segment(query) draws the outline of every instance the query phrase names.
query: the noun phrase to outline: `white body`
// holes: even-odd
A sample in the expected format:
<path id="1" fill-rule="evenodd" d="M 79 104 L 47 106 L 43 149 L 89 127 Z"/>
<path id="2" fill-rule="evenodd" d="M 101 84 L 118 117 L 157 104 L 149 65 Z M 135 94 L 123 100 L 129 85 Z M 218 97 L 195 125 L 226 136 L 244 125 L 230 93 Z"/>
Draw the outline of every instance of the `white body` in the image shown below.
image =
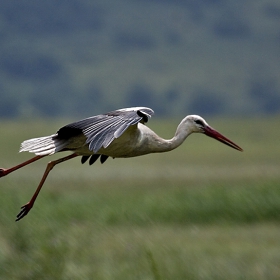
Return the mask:
<path id="1" fill-rule="evenodd" d="M 98 152 L 98 154 L 103 154 L 114 158 L 123 157 L 132 157 L 139 156 L 151 153 L 166 152 L 176 148 L 187 138 L 187 136 L 193 132 L 199 132 L 197 128 L 192 126 L 190 120 L 190 115 L 180 122 L 174 137 L 170 140 L 166 140 L 160 137 L 148 127 L 141 123 L 139 123 L 128 128 L 120 137 L 115 139 L 107 148 L 101 148 Z M 57 133 L 46 137 L 30 139 L 25 141 L 21 144 L 20 152 L 26 151 L 40 155 L 51 155 L 58 152 L 69 150 L 74 152 L 79 155 L 91 155 L 95 152 L 90 151 L 86 142 L 86 138 L 83 134 L 71 138 L 67 141 L 57 138 Z"/>

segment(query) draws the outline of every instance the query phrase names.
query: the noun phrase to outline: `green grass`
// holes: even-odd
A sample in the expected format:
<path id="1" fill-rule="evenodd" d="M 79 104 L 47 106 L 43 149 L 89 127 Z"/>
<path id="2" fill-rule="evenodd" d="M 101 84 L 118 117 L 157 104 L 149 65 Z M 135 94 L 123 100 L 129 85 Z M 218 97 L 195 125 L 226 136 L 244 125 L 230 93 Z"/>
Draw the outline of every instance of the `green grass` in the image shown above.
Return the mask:
<path id="1" fill-rule="evenodd" d="M 50 157 L 0 179 L 0 202 L 1 207 L 0 224 L 0 279 L 7 279 L 152 279 L 280 279 L 280 187 L 278 141 L 280 132 L 275 129 L 279 125 L 276 117 L 268 121 L 266 127 L 263 120 L 243 120 L 240 132 L 240 120 L 211 120 L 211 124 L 244 148 L 244 153 L 238 152 L 200 135 L 191 136 L 181 148 L 167 154 L 151 155 L 133 159 L 111 159 L 103 165 L 97 163 L 93 166 L 81 165 L 77 159 L 58 165 L 51 173 L 31 212 L 20 222 L 13 222 L 21 206 L 30 199 Z M 20 142 L 25 139 L 52 133 L 64 122 L 60 121 L 51 124 L 41 121 L 30 123 L 2 122 L 0 146 L 1 166 L 6 167 L 29 158 L 31 154 L 17 154 Z M 174 122 L 150 123 L 157 132 L 168 138 L 167 131 L 174 130 Z M 273 135 L 266 137 L 259 127 L 263 127 Z"/>

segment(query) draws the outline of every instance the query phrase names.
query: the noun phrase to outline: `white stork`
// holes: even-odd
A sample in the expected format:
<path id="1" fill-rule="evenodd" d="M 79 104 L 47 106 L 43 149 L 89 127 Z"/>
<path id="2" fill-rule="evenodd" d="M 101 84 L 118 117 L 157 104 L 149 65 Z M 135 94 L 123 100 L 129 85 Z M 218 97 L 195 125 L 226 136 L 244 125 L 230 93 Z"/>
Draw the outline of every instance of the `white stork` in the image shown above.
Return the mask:
<path id="1" fill-rule="evenodd" d="M 73 152 L 65 157 L 49 162 L 42 178 L 37 188 L 30 201 L 21 207 L 21 211 L 17 216 L 16 221 L 22 219 L 31 209 L 49 173 L 55 165 L 81 155 L 81 162 L 84 163 L 89 159 L 89 165 L 93 164 L 100 156 L 101 163 L 104 163 L 108 157 L 117 158 L 123 158 L 139 156 L 151 153 L 157 153 L 170 151 L 180 146 L 189 135 L 193 133 L 203 133 L 237 150 L 241 151 L 243 149 L 208 125 L 206 121 L 201 117 L 197 115 L 188 115 L 179 124 L 173 138 L 168 140 L 162 138 L 149 128 L 145 124 L 154 113 L 152 109 L 145 107 L 133 107 L 113 111 L 108 113 L 94 116 L 69 124 L 61 128 L 54 134 L 49 136 L 31 139 L 24 141 L 21 145 L 20 152 L 27 151 L 35 154 L 36 156 L 27 161 L 8 169 L 0 168 L 0 178 L 43 157 L 60 152 L 67 151 Z"/>

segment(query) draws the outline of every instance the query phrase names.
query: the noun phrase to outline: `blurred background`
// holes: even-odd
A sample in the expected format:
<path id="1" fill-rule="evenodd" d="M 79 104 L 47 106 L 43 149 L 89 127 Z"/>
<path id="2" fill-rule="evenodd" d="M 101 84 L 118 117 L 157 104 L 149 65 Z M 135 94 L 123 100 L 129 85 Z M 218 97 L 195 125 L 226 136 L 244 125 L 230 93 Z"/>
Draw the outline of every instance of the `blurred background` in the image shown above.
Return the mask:
<path id="1" fill-rule="evenodd" d="M 1 97 L 0 116 L 7 118 L 27 118 L 37 116 L 87 116 L 113 109 L 138 105 L 151 106 L 158 115 L 172 116 L 193 113 L 208 115 L 245 115 L 274 114 L 280 111 L 280 8 L 277 0 L 258 1 L 200 0 L 154 0 L 150 1 L 136 0 L 53 1 L 42 2 L 34 1 L 10 1 L 2 0 L 0 6 L 0 91 Z"/>
<path id="2" fill-rule="evenodd" d="M 26 139 L 52 134 L 63 125 L 82 118 L 129 106 L 145 106 L 153 108 L 156 113 L 148 125 L 164 138 L 171 138 L 180 120 L 188 114 L 199 114 L 206 118 L 209 124 L 230 138 L 244 149 L 243 154 L 202 135 L 193 135 L 179 148 L 169 153 L 155 154 L 137 158 L 108 160 L 105 164 L 81 165 L 78 159 L 58 165 L 50 174 L 31 212 L 20 222 L 14 223 L 16 215 L 34 192 L 48 161 L 63 156 L 62 154 L 43 159 L 0 180 L 0 279 L 95 279 L 114 280 L 235 279 L 280 279 L 280 148 L 280 5 L 278 0 L 74 0 L 23 1 L 1 0 L 0 8 L 0 166 L 5 169 L 33 156 L 27 153 L 18 154 L 20 143 Z"/>

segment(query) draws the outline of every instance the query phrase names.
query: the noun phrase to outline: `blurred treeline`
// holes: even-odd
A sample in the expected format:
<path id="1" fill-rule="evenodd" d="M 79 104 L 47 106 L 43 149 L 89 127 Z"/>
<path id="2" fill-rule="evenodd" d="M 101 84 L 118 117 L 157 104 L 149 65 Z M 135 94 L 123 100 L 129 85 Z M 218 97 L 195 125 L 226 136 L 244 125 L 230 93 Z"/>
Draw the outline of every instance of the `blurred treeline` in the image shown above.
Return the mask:
<path id="1" fill-rule="evenodd" d="M 2 0 L 0 4 L 0 117 L 9 118 L 43 116 L 86 116 L 121 107 L 136 106 L 151 106 L 157 114 L 173 116 L 194 113 L 208 115 L 220 114 L 241 115 L 273 114 L 280 111 L 280 0 L 152 0 L 50 0 L 46 1 L 28 0 Z"/>

